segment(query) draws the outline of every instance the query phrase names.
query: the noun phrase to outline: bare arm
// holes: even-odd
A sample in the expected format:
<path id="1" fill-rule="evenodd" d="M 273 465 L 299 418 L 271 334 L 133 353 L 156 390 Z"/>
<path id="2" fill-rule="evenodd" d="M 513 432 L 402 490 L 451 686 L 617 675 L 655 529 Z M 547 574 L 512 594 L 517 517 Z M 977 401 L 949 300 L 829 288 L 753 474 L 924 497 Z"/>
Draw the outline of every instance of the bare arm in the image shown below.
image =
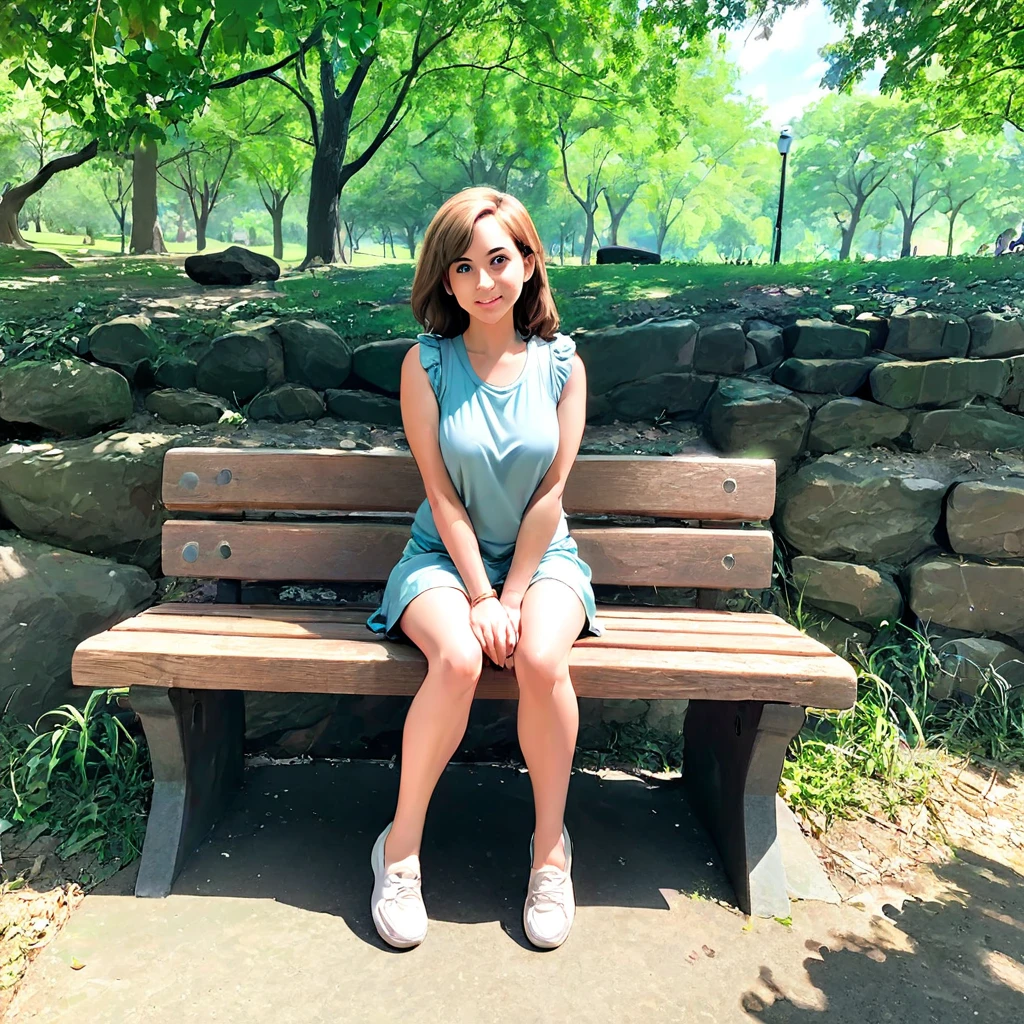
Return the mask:
<path id="1" fill-rule="evenodd" d="M 439 407 L 427 374 L 420 362 L 418 344 L 409 350 L 402 364 L 400 399 L 404 430 L 423 482 L 438 533 L 472 598 L 492 588 L 481 557 L 478 541 L 470 518 L 454 487 L 442 457 L 438 438 L 439 424 Z M 517 639 L 506 614 L 497 601 L 483 601 L 471 609 L 471 625 L 484 651 L 496 664 L 501 665 Z"/>
<path id="2" fill-rule="evenodd" d="M 558 404 L 559 444 L 553 461 L 527 506 L 518 534 L 512 562 L 502 593 L 502 602 L 509 609 L 518 633 L 518 610 L 530 582 L 554 535 L 562 514 L 562 497 L 568 476 L 577 456 L 585 427 L 586 405 L 586 370 L 578 353 L 574 357 L 571 373 L 563 388 Z"/>

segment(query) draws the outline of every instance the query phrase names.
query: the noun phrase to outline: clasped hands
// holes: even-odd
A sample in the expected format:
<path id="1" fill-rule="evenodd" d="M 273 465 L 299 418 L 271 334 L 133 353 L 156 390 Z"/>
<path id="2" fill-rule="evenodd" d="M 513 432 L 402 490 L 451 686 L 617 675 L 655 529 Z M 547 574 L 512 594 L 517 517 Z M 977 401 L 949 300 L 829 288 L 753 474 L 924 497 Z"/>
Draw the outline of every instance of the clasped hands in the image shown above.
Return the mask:
<path id="1" fill-rule="evenodd" d="M 508 669 L 514 668 L 514 652 L 518 643 L 521 620 L 521 606 L 522 596 L 513 592 L 503 591 L 501 598 L 490 598 L 470 607 L 470 626 L 483 651 L 496 666 Z"/>

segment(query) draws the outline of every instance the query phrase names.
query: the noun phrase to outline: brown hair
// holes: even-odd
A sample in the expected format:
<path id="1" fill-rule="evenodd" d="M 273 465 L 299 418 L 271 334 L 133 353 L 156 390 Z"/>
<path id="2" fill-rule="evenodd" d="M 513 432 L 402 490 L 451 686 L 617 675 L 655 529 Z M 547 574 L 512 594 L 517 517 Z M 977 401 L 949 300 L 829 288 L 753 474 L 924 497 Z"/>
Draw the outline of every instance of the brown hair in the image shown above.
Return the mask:
<path id="1" fill-rule="evenodd" d="M 522 292 L 513 309 L 513 319 L 516 329 L 527 338 L 535 334 L 546 340 L 553 340 L 559 325 L 559 317 L 548 283 L 544 258 L 544 249 L 532 220 L 520 201 L 511 195 L 486 186 L 465 188 L 447 199 L 434 216 L 425 232 L 412 286 L 411 305 L 414 316 L 429 332 L 445 337 L 457 337 L 469 326 L 469 315 L 444 288 L 443 280 L 452 262 L 462 256 L 471 243 L 475 224 L 482 216 L 493 215 L 512 238 L 522 256 L 535 254 L 535 269 L 530 279 L 524 282 Z"/>

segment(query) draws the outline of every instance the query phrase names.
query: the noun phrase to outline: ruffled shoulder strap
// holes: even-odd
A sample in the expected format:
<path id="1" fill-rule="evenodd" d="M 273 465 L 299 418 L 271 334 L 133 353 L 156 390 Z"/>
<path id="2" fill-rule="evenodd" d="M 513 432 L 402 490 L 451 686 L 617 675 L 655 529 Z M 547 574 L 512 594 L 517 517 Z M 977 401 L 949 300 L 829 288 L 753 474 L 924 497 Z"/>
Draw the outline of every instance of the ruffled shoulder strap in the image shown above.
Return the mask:
<path id="1" fill-rule="evenodd" d="M 573 361 L 576 351 L 576 345 L 573 339 L 567 335 L 557 332 L 554 339 L 548 343 L 551 363 L 553 388 L 556 401 L 560 396 L 563 388 L 572 373 Z"/>
<path id="2" fill-rule="evenodd" d="M 442 356 L 441 345 L 444 339 L 437 335 L 426 333 L 421 333 L 417 336 L 420 362 L 427 374 L 436 397 L 440 400 L 442 389 L 443 374 L 442 369 Z"/>

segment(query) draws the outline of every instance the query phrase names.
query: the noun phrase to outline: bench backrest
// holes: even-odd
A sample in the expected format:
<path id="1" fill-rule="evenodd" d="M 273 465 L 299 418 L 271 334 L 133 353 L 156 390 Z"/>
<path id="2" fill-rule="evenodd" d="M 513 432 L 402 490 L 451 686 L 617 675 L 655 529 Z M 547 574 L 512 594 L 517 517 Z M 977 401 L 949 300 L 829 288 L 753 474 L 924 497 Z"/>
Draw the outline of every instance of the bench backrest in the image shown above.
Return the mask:
<path id="1" fill-rule="evenodd" d="M 162 562 L 165 575 L 239 580 L 344 582 L 385 580 L 408 538 L 410 517 L 425 495 L 414 460 L 408 454 L 232 447 L 172 448 L 165 454 L 162 497 L 167 510 L 184 515 L 163 524 Z M 579 456 L 562 500 L 582 556 L 591 566 L 595 583 L 728 589 L 768 587 L 773 563 L 773 541 L 768 529 L 735 528 L 744 521 L 761 523 L 771 516 L 775 499 L 775 466 L 771 460 L 669 456 Z M 623 525 L 621 517 L 641 517 L 659 521 Z M 592 521 L 601 516 L 620 517 L 616 524 Z"/>

